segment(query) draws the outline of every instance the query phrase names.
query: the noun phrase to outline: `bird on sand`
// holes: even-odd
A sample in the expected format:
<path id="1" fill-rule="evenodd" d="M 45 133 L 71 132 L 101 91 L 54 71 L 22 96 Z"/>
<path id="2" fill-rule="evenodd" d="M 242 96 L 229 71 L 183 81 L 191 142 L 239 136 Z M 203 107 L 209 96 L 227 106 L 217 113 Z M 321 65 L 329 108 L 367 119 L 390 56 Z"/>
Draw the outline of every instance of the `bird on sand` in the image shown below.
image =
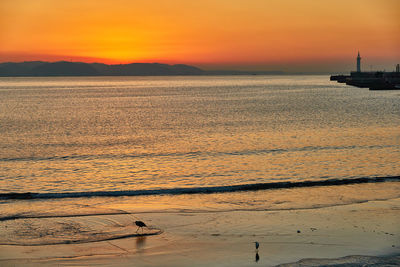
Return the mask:
<path id="1" fill-rule="evenodd" d="M 255 241 L 257 242 L 253 242 L 255 243 L 255 247 L 258 252 L 259 244 L 259 242 Z"/>
<path id="2" fill-rule="evenodd" d="M 142 234 L 143 232 L 143 227 L 147 227 L 147 226 L 144 222 L 140 221 L 135 221 L 136 226 L 138 226 L 137 230 L 136 231 L 137 233 L 140 228 L 142 229 Z"/>

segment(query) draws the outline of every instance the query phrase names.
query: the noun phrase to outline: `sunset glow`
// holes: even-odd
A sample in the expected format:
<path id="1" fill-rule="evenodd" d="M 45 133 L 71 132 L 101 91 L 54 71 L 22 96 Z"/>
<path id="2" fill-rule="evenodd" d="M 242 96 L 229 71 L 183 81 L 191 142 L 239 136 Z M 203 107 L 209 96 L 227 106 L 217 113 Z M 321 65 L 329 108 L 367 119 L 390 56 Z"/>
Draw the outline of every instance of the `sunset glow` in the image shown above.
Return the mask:
<path id="1" fill-rule="evenodd" d="M 336 0 L 322 1 L 302 0 L 298 1 L 232 0 L 213 0 L 197 1 L 175 0 L 166 1 L 90 0 L 80 1 L 76 0 L 64 1 L 40 0 L 1 0 L 0 5 L 0 61 L 44 60 L 48 61 L 65 60 L 112 63 L 146 62 L 177 63 L 191 64 L 208 69 L 227 68 L 246 69 L 272 69 L 295 70 L 302 68 L 313 70 L 321 68 L 329 69 L 353 68 L 356 52 L 360 50 L 365 64 L 369 63 L 380 67 L 389 67 L 400 61 L 400 2 L 396 0 L 368 1 L 364 0 L 352 0 L 346 1 Z"/>

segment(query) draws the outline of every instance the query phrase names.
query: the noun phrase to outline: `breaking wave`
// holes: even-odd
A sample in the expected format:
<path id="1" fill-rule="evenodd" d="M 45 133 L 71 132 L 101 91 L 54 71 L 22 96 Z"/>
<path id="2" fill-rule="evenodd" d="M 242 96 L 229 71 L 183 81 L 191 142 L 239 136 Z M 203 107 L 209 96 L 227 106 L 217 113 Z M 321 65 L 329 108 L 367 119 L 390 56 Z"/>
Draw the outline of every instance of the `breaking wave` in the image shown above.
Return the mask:
<path id="1" fill-rule="evenodd" d="M 387 177 L 365 177 L 359 178 L 337 179 L 315 180 L 284 182 L 274 182 L 221 186 L 199 187 L 152 189 L 134 190 L 118 191 L 92 191 L 84 192 L 42 193 L 27 192 L 25 193 L 0 193 L 0 199 L 45 199 L 68 198 L 99 197 L 137 196 L 156 195 L 171 195 L 194 194 L 206 194 L 232 192 L 247 191 L 294 188 L 322 186 L 328 186 L 345 185 L 369 183 L 395 182 L 400 181 L 400 176 L 389 176 Z"/>

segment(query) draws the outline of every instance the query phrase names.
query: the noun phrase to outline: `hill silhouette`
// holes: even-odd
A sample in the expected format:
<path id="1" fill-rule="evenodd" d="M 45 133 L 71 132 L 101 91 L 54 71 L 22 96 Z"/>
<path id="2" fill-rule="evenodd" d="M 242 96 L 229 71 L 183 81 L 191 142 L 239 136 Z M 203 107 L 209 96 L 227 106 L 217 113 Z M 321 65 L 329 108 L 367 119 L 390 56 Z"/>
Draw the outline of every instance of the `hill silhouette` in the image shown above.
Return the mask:
<path id="1" fill-rule="evenodd" d="M 46 63 L 47 62 L 37 61 L 33 61 L 29 62 L 17 63 L 10 62 L 4 63 L 0 63 L 0 76 L 32 76 L 32 69 L 33 69 Z"/>
<path id="2" fill-rule="evenodd" d="M 63 61 L 55 62 L 31 61 L 16 63 L 14 62 L 0 63 L 0 77 L 11 77 L 34 76 L 39 76 L 43 77 L 50 76 L 157 76 L 180 75 L 276 75 L 285 74 L 281 71 L 242 71 L 228 70 L 206 71 L 193 66 L 182 64 L 171 65 L 156 63 L 142 63 L 120 64 L 111 65 L 100 63 L 88 63 Z"/>
<path id="3" fill-rule="evenodd" d="M 155 75 L 201 75 L 205 73 L 204 71 L 196 67 L 181 64 L 173 65 L 154 63 L 138 63 L 126 64 L 110 65 L 98 63 L 66 62 L 68 61 L 52 62 L 33 61 L 29 62 L 14 63 L 12 62 L 4 63 L 0 63 L 0 76 L 83 76 L 134 76 L 138 75 L 142 76 Z"/>
<path id="4" fill-rule="evenodd" d="M 62 61 L 64 62 L 47 63 L 36 66 L 32 68 L 32 72 L 33 76 L 95 76 L 100 74 L 94 67 L 89 64 L 84 63 L 66 62 Z"/>

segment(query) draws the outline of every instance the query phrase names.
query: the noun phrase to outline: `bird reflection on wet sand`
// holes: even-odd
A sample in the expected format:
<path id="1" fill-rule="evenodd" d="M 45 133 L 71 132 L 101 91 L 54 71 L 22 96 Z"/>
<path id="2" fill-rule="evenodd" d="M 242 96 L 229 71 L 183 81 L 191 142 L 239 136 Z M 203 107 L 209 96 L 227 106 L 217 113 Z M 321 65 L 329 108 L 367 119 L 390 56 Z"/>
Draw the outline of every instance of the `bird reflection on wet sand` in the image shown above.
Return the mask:
<path id="1" fill-rule="evenodd" d="M 260 258 L 258 252 L 256 252 L 255 258 L 255 262 L 258 262 Z"/>
<path id="2" fill-rule="evenodd" d="M 146 240 L 146 236 L 140 236 L 136 237 L 136 248 L 139 252 L 143 251 L 145 246 Z"/>

